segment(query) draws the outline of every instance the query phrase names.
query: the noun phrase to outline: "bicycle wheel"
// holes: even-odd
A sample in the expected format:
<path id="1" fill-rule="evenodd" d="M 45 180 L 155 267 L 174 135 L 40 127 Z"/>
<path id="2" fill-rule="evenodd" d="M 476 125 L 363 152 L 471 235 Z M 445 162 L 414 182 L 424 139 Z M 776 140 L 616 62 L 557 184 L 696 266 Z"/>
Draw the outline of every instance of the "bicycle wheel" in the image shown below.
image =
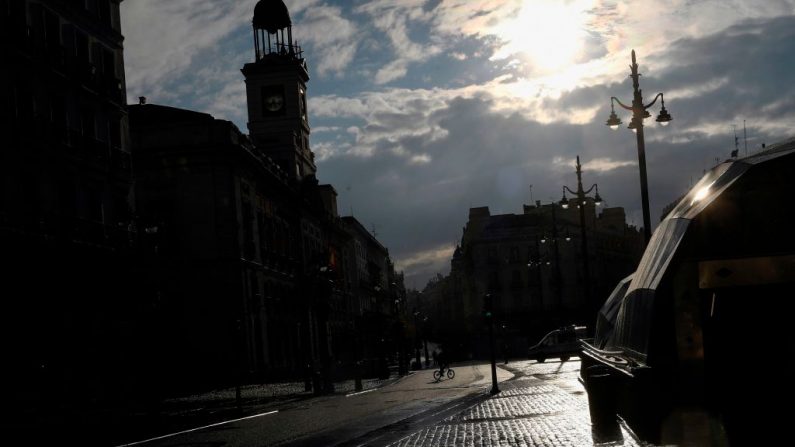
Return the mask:
<path id="1" fill-rule="evenodd" d="M 442 375 L 439 370 L 435 370 L 433 374 L 434 379 L 437 381 L 438 381 L 441 379 Z"/>
<path id="2" fill-rule="evenodd" d="M 449 379 L 453 379 L 455 377 L 455 373 L 454 370 L 450 369 L 449 368 L 447 372 L 447 376 Z"/>

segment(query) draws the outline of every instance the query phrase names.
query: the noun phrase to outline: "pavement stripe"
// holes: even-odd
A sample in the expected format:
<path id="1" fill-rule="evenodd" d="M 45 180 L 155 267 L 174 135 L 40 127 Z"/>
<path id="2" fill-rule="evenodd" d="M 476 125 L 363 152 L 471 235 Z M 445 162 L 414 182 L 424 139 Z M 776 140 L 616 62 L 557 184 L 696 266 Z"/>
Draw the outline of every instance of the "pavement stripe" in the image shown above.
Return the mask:
<path id="1" fill-rule="evenodd" d="M 255 418 L 272 414 L 279 412 L 279 410 L 274 410 L 272 411 L 253 415 L 235 419 L 212 424 L 165 435 L 144 440 L 120 445 L 116 447 L 126 447 L 133 446 L 164 439 L 209 428 L 227 424 Z"/>
<path id="2" fill-rule="evenodd" d="M 345 397 L 349 397 L 366 393 L 372 392 L 377 390 L 377 388 L 372 389 L 362 391 L 346 394 Z"/>

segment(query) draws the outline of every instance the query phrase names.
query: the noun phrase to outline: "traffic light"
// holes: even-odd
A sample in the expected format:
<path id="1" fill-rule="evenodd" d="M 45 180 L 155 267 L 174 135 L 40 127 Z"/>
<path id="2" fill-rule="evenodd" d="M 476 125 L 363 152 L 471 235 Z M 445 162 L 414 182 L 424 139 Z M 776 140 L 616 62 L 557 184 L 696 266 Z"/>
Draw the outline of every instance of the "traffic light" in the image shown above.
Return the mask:
<path id="1" fill-rule="evenodd" d="M 483 309 L 485 317 L 487 318 L 491 318 L 492 316 L 493 307 L 492 302 L 492 298 L 490 294 L 485 294 L 484 297 Z"/>

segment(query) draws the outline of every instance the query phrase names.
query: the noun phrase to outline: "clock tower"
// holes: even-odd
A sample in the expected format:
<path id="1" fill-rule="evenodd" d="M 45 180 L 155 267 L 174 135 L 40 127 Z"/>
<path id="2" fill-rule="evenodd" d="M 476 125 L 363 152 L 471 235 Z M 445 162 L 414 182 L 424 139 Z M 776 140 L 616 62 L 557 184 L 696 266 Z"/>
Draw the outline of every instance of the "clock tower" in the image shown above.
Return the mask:
<path id="1" fill-rule="evenodd" d="M 293 178 L 299 180 L 315 174 L 314 156 L 309 147 L 310 130 L 307 111 L 306 87 L 309 77 L 306 64 L 301 48 L 293 43 L 289 13 L 282 0 L 259 0 L 254 9 L 253 26 L 255 61 L 245 65 L 241 71 L 245 77 L 248 107 L 248 128 L 250 136 L 257 147 L 269 156 Z"/>

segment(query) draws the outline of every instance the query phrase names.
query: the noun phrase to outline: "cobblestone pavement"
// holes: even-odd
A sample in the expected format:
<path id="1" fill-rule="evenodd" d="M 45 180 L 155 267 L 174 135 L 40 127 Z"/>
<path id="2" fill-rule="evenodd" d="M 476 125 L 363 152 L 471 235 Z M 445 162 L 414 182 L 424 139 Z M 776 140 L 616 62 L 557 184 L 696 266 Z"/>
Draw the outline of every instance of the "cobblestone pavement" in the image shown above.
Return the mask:
<path id="1" fill-rule="evenodd" d="M 602 434 L 592 431 L 586 393 L 577 380 L 580 364 L 578 359 L 564 363 L 554 362 L 540 364 L 534 361 L 523 361 L 500 365 L 514 373 L 518 378 L 500 385 L 501 393 L 442 421 L 442 422 L 418 431 L 390 445 L 395 447 L 444 446 L 579 446 L 633 446 L 646 445 L 639 442 L 623 427 L 616 433 Z"/>

